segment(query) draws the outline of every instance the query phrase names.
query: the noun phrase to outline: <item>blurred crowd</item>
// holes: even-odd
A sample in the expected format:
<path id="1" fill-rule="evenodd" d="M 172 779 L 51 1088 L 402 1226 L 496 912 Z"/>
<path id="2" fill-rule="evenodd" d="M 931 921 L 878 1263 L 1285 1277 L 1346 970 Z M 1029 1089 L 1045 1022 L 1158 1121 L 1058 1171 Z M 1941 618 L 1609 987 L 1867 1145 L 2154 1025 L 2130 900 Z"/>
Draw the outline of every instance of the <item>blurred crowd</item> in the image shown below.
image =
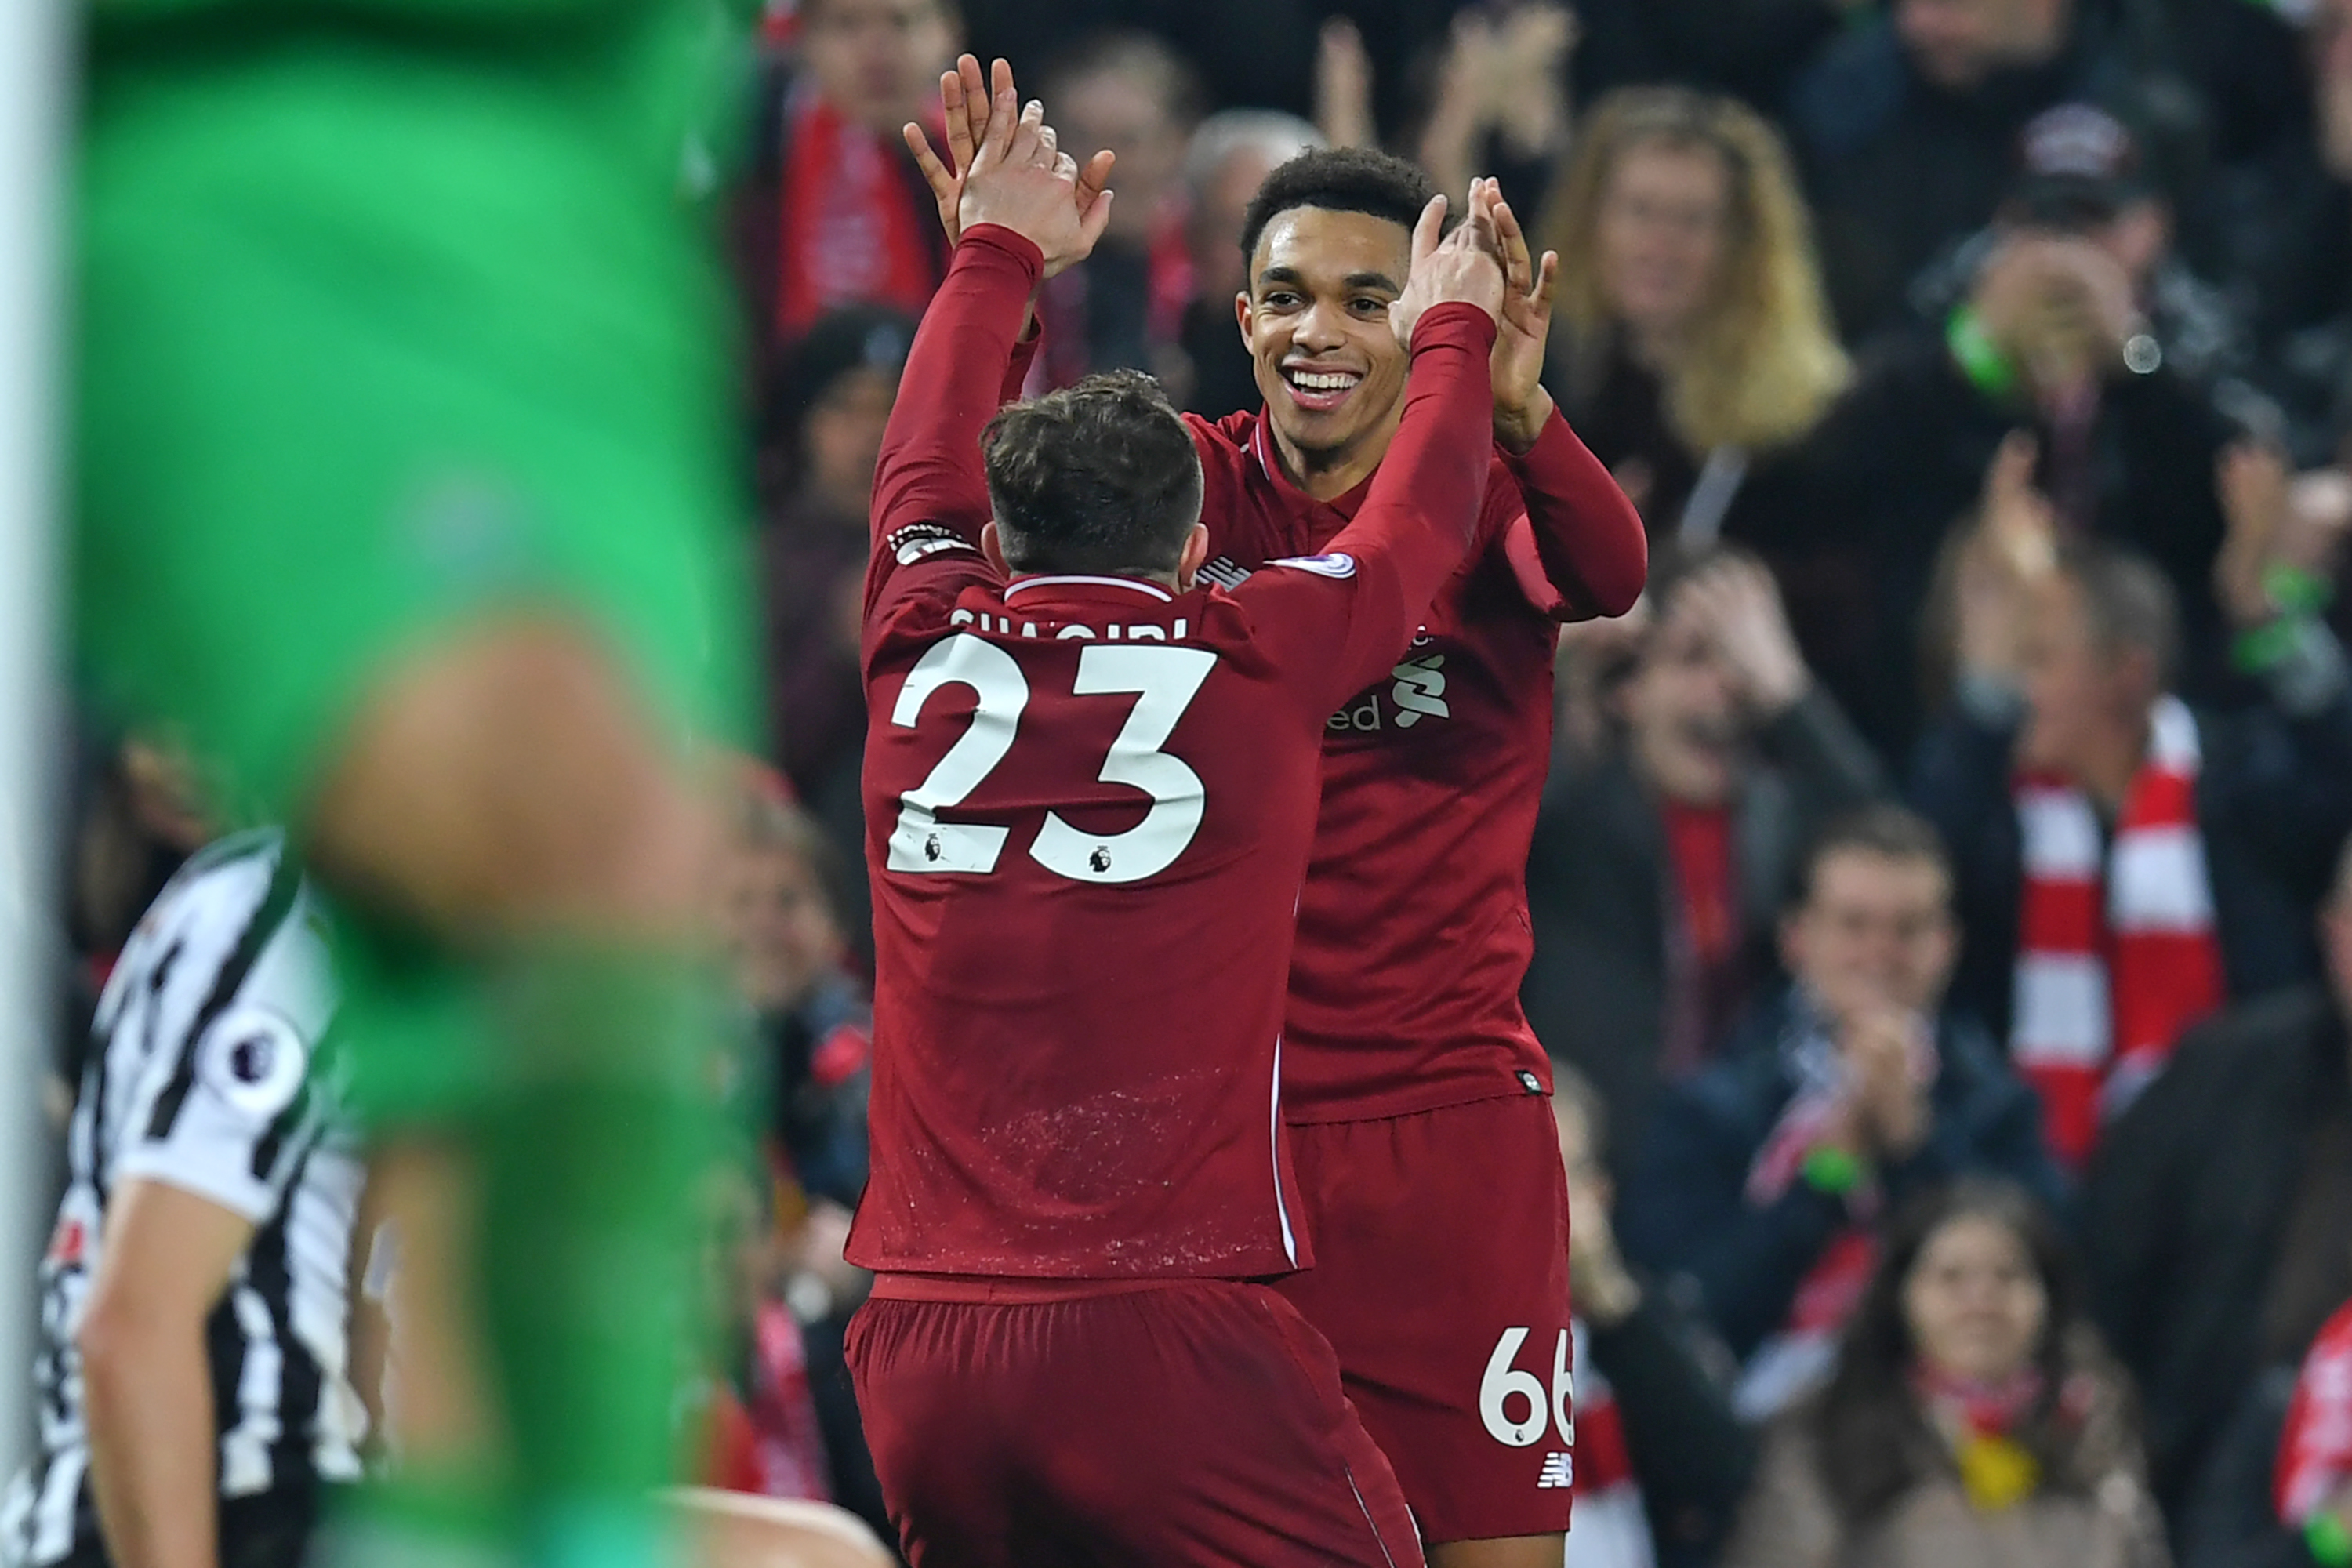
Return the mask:
<path id="1" fill-rule="evenodd" d="M 948 259 L 937 209 L 899 129 L 938 121 L 938 75 L 961 47 L 1012 58 L 1071 147 L 1116 151 L 1118 203 L 1104 242 L 1044 289 L 1034 392 L 1117 366 L 1151 371 L 1182 407 L 1221 416 L 1259 397 L 1233 317 L 1242 209 L 1271 169 L 1308 146 L 1376 144 L 1420 161 L 1448 192 L 1491 174 L 1561 264 L 1548 384 L 1646 520 L 1653 577 L 1634 613 L 1561 635 L 1557 758 L 1529 858 L 1528 1016 L 1563 1070 L 1556 1106 L 1575 1210 L 1577 1565 L 2352 1565 L 2352 687 L 2343 647 L 2352 490 L 2352 2 L 2320 0 L 784 0 L 771 6 L 728 223 L 746 300 L 772 754 L 728 783 L 736 834 L 723 914 L 754 1049 L 734 1068 L 762 1134 L 752 1178 L 713 1196 L 737 1332 L 694 1387 L 723 1484 L 882 1513 L 840 1352 L 863 1283 L 840 1249 L 864 1177 L 866 1036 L 858 600 L 873 468 L 916 322 Z M 165 753 L 133 745 L 83 759 L 73 930 L 81 953 L 111 952 L 165 870 L 206 837 Z"/>

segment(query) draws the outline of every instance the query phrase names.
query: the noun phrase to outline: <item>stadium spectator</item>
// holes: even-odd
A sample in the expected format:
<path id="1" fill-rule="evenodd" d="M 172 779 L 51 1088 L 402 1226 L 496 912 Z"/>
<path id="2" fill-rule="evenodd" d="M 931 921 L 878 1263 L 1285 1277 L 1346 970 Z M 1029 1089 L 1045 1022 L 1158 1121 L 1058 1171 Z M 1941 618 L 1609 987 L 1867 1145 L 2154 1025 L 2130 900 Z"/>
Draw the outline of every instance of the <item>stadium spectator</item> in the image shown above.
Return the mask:
<path id="1" fill-rule="evenodd" d="M 709 1348 L 714 1356 L 682 1390 L 680 1416 L 705 1444 L 702 1477 L 713 1487 L 765 1497 L 828 1500 L 831 1495 L 826 1449 L 811 1393 L 809 1367 L 802 1331 L 774 1289 L 778 1236 L 767 1206 L 750 1173 L 738 1164 L 713 1174 L 706 1242 L 709 1299 L 716 1305 L 719 1329 Z"/>
<path id="2" fill-rule="evenodd" d="M 1312 123 L 1276 110 L 1230 110 L 1211 116 L 1195 130 L 1187 151 L 1183 174 L 1188 195 L 1187 237 L 1192 273 L 1192 298 L 1186 306 L 1180 339 L 1192 378 L 1186 409 L 1213 419 L 1257 406 L 1261 400 L 1249 352 L 1235 322 L 1235 300 L 1247 290 L 1247 258 L 1238 247 L 1248 205 L 1273 169 L 1326 141 Z"/>
<path id="3" fill-rule="evenodd" d="M 1391 128 L 1407 119 L 1413 64 L 1444 43 L 1454 0 L 1352 0 L 1341 6 L 1326 0 L 1059 0 L 1045 5 L 1032 0 L 963 0 L 973 45 L 983 58 L 1002 56 L 1024 68 L 1046 61 L 1074 38 L 1111 28 L 1141 28 L 1159 36 L 1184 56 L 1203 83 L 1207 104 L 1213 109 L 1265 108 L 1305 117 L 1315 113 L 1316 79 L 1324 25 L 1339 15 L 1360 26 L 1367 71 L 1378 83 L 1377 117 Z"/>
<path id="4" fill-rule="evenodd" d="M 169 883 L 125 949 L 100 1004 L 68 1138 L 70 1175 L 38 1273 L 43 1333 L 35 1375 L 43 1418 L 36 1458 L 0 1499 L 0 1561 L 22 1568 L 60 1563 L 146 1565 L 193 1560 L 235 1568 L 297 1568 L 336 1489 L 359 1479 L 369 1412 L 352 1385 L 351 1279 L 363 1175 L 356 1134 L 332 1089 L 333 1074 L 310 1070 L 336 1006 L 317 897 L 275 829 L 220 840 Z"/>
<path id="5" fill-rule="evenodd" d="M 2352 1551 L 2352 1303 L 2328 1319 L 2299 1370 L 2278 1446 L 2273 1489 L 2278 1525 L 2302 1551 L 2284 1554 L 2284 1562 L 2327 1563 Z"/>
<path id="6" fill-rule="evenodd" d="M 1042 74 L 1044 95 L 1054 106 L 1057 129 L 1074 147 L 1114 152 L 1118 196 L 1106 237 L 1087 258 L 1060 272 L 1041 289 L 1036 307 L 1045 332 L 1040 356 L 1046 387 L 1068 386 L 1091 372 L 1124 368 L 1146 370 L 1159 377 L 1180 403 L 1189 396 L 1190 374 L 1180 347 L 1184 311 L 1193 294 L 1183 177 L 1189 139 L 1201 110 L 1198 81 L 1183 57 L 1149 32 L 1117 31 L 1084 39 L 1057 57 Z"/>
<path id="7" fill-rule="evenodd" d="M 1473 176 L 1493 176 L 1501 182 L 1506 196 L 1532 209 L 1552 180 L 1556 161 L 1569 145 L 1572 119 L 1567 88 L 1568 66 L 1579 38 L 1576 15 L 1555 0 L 1521 0 L 1497 8 L 1466 7 L 1455 13 L 1444 52 L 1436 57 L 1430 101 L 1411 139 L 1417 160 L 1441 189 L 1465 188 Z"/>
<path id="8" fill-rule="evenodd" d="M 1527 881 L 1536 952 L 1522 990 L 1528 1019 L 1549 1051 L 1580 1068 L 1602 1092 L 1622 1159 L 1640 1144 L 1653 1093 L 1706 1063 L 1772 968 L 1771 927 L 1807 839 L 1832 817 L 1888 790 L 1878 764 L 1811 677 L 1793 643 L 1769 576 L 1751 557 L 1723 547 L 1664 555 L 1652 578 L 1635 664 L 1612 700 L 1624 726 L 1622 744 L 1564 764 L 1549 782 L 1533 838 Z"/>
<path id="9" fill-rule="evenodd" d="M 2277 617 L 2243 645 L 2252 658 L 2267 660 L 2268 700 L 2233 715 L 2199 717 L 2172 692 L 2179 625 L 2169 585 L 2147 561 L 2095 546 L 2055 550 L 2049 506 L 2022 481 L 2031 453 L 2015 441 L 2003 447 L 1984 522 L 1963 548 L 1955 575 L 1959 668 L 1955 698 L 1921 748 L 1914 794 L 1953 847 L 1966 941 L 1955 997 L 1998 1033 L 2045 1099 L 2053 1151 L 2077 1164 L 2090 1152 L 2102 1124 L 2160 1068 L 2181 1030 L 2220 1005 L 2310 978 L 2317 972 L 2309 916 L 2324 889 L 2326 857 L 2352 816 L 2352 707 L 2340 646 L 2309 616 Z"/>
<path id="10" fill-rule="evenodd" d="M 2147 554 L 2169 579 L 2182 612 L 2184 694 L 2203 701 L 2229 694 L 2225 628 L 2209 584 L 2228 524 L 2215 478 L 2221 452 L 2243 432 L 2208 384 L 2185 373 L 2146 330 L 2136 295 L 2131 249 L 2032 227 L 2031 207 L 2004 210 L 1996 245 L 1978 269 L 1966 302 L 1944 321 L 1893 334 L 1867 357 L 1856 384 L 1818 432 L 1811 495 L 1818 532 L 1768 541 L 1778 566 L 1840 585 L 1837 599 L 1809 602 L 1800 630 L 1824 679 L 1885 755 L 1906 758 L 1916 742 L 1928 681 L 1922 673 L 1920 626 L 1938 559 L 1958 519 L 1984 502 L 2004 436 L 2021 430 L 2037 437 L 2032 474 L 2065 537 L 2109 540 Z"/>
<path id="11" fill-rule="evenodd" d="M 1615 1191 L 1604 1162 L 1605 1110 L 1588 1080 L 1569 1067 L 1556 1068 L 1553 1110 L 1570 1191 L 1570 1272 L 1575 1315 L 1576 1416 L 1579 1433 L 1575 1507 L 1567 1549 L 1567 1568 L 1691 1568 L 1712 1562 L 1753 1469 L 1755 1439 L 1733 1412 L 1713 1363 L 1724 1360 L 1722 1350 L 1662 1291 L 1634 1272 L 1621 1257 L 1609 1219 Z"/>
<path id="12" fill-rule="evenodd" d="M 780 379 L 773 451 L 780 465 L 760 539 L 771 734 L 793 787 L 851 851 L 856 847 L 856 777 L 865 731 L 864 700 L 858 679 L 856 624 L 867 541 L 866 518 L 877 454 L 916 324 L 911 318 L 887 307 L 856 306 L 827 314 L 802 339 Z"/>
<path id="13" fill-rule="evenodd" d="M 2143 103 L 2154 95 L 2101 8 L 2084 0 L 1896 0 L 1885 14 L 1836 37 L 1796 84 L 1790 120 L 1813 195 L 1831 300 L 1847 342 L 1858 342 L 1899 318 L 1907 284 L 1943 247 L 1987 223 L 1999 202 L 2018 134 L 2034 115 L 2063 101 L 2101 101 L 2133 119 L 2162 123 Z"/>
<path id="14" fill-rule="evenodd" d="M 2056 1230 L 2026 1193 L 2010 1184 L 1969 1182 L 1921 1198 L 1897 1223 L 1823 1392 L 1780 1419 L 1768 1436 L 1759 1478 L 1724 1560 L 1725 1568 L 1950 1568 L 1954 1563 L 1999 1563 L 2013 1568 L 2167 1568 L 2162 1524 L 2148 1494 L 2127 1388 L 2081 1317 L 2071 1265 Z"/>
<path id="15" fill-rule="evenodd" d="M 1842 26 L 1862 25 L 1878 11 L 1881 0 L 1680 0 L 1670 5 L 1643 0 L 1584 0 L 1575 8 L 1587 40 L 1580 47 L 1572 78 L 1579 97 L 1591 101 L 1620 87 L 1672 82 L 1705 90 L 1734 92 L 1762 112 L 1778 115 L 1786 106 L 1792 83 Z"/>
<path id="16" fill-rule="evenodd" d="M 2272 99 L 2300 112 L 2288 122 L 2292 133 L 2273 138 L 2262 151 L 2217 172 L 2184 225 L 2180 243 L 2214 277 L 2232 286 L 2251 307 L 2259 350 L 2258 383 L 2285 411 L 2293 455 L 2305 465 L 2330 460 L 2352 426 L 2352 5 L 2327 0 L 2315 7 L 2304 31 L 2301 70 L 2309 92 L 2278 89 L 2294 72 L 2273 73 Z"/>
<path id="17" fill-rule="evenodd" d="M 2200 382 L 2248 374 L 2252 367 L 2252 336 L 2240 302 L 2194 271 L 2178 251 L 2173 205 L 2143 165 L 2136 138 L 2123 122 L 2095 105 L 2068 102 L 2037 115 L 2021 132 L 2017 170 L 1992 224 L 1951 246 L 1916 279 L 1906 293 L 1916 312 L 1941 324 L 1969 307 L 1975 280 L 2006 239 L 2020 235 L 2065 236 L 2089 240 L 2120 266 L 2153 354 Z"/>
<path id="18" fill-rule="evenodd" d="M 2261 1395 L 2264 1376 L 2296 1364 L 2326 1320 L 2352 1290 L 2352 840 L 2335 864 L 2335 887 L 2318 922 L 2327 980 L 2231 1009 L 2188 1034 L 2165 1073 L 2107 1132 L 2083 1194 L 2092 1308 L 2145 1398 L 2153 1485 L 2185 1535 L 2199 1534 L 2196 1500 L 2210 1490 L 2234 1411 Z"/>
<path id="19" fill-rule="evenodd" d="M 1851 369 L 1827 322 L 1805 209 L 1782 145 L 1769 126 L 1738 101 L 1674 87 L 1625 89 L 1602 100 L 1580 129 L 1576 151 L 1544 213 L 1541 240 L 1562 257 L 1549 385 L 1593 452 L 1612 468 L 1642 511 L 1653 542 L 1685 531 L 1700 542 L 1724 532 L 1786 533 L 1799 522 L 1757 523 L 1742 515 L 1797 503 L 1778 458 L 1807 435 L 1847 382 Z"/>
<path id="20" fill-rule="evenodd" d="M 828 888 L 840 858 L 814 824 L 769 781 L 749 773 L 734 788 L 719 923 L 757 1047 L 752 1098 L 760 1101 L 773 1192 L 773 1245 L 761 1255 L 773 1293 L 751 1300 L 739 1377 L 750 1413 L 769 1418 L 792 1407 L 793 1382 L 804 1378 L 828 1461 L 824 1490 L 773 1494 L 832 1497 L 885 1532 L 889 1529 L 842 1352 L 847 1321 L 870 1288 L 870 1277 L 843 1258 L 848 1226 L 867 1175 L 866 1108 L 871 1077 L 870 1014 L 863 990 L 844 968 L 845 940 Z"/>
<path id="21" fill-rule="evenodd" d="M 938 74 L 950 64 L 961 35 L 950 0 L 800 0 L 796 56 L 772 62 L 759 87 L 747 181 L 744 262 L 758 329 L 754 342 L 787 347 L 828 310 L 846 304 L 877 303 L 919 312 L 944 273 L 947 259 L 927 185 L 901 143 L 899 127 L 909 121 L 936 123 Z"/>
<path id="22" fill-rule="evenodd" d="M 1841 819 L 1817 839 L 1780 933 L 1791 985 L 1751 1014 L 1717 1065 L 1662 1096 L 1622 1201 L 1620 1221 L 1632 1256 L 1696 1291 L 1696 1303 L 1745 1364 L 1738 1397 L 1743 1415 L 1768 1415 L 1818 1382 L 1871 1271 L 1876 1223 L 1890 1205 L 1961 1174 L 2002 1175 L 2047 1205 L 2063 1202 L 2063 1184 L 2041 1141 L 2037 1103 L 1986 1033 L 1944 1004 L 1957 943 L 1949 865 L 1931 826 L 1901 807 L 1878 805 Z"/>

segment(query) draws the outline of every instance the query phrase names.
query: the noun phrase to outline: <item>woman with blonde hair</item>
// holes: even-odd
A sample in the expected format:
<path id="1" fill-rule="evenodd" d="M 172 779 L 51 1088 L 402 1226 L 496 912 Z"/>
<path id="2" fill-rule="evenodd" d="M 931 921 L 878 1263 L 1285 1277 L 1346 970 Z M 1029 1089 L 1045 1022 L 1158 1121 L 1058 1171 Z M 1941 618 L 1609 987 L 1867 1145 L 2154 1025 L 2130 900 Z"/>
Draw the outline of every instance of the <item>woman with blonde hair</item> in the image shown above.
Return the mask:
<path id="1" fill-rule="evenodd" d="M 1711 539 L 1737 510 L 1743 519 L 1794 488 L 1774 482 L 1783 457 L 1811 431 L 1850 379 L 1850 366 L 1830 327 L 1806 210 L 1785 147 L 1763 119 L 1734 99 L 1678 87 L 1622 89 L 1601 100 L 1577 133 L 1577 147 L 1547 205 L 1540 243 L 1561 255 L 1549 386 L 1589 447 L 1614 469 L 1647 521 L 1654 541 L 1675 531 Z"/>

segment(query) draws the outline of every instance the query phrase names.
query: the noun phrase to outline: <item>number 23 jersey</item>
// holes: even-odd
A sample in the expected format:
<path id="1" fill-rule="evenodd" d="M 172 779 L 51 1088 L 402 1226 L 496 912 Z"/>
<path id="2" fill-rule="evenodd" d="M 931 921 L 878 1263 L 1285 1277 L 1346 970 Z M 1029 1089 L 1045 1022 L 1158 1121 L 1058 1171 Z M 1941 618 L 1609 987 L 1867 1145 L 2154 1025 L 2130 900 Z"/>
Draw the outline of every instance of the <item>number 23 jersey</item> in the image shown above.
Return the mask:
<path id="1" fill-rule="evenodd" d="M 1017 323 L 1026 269 L 984 232 L 968 239 L 921 331 L 877 479 L 877 529 L 868 581 L 863 666 L 870 716 L 863 783 L 877 952 L 871 1174 L 850 1240 L 849 1259 L 874 1270 L 1074 1279 L 1265 1277 L 1309 1263 L 1280 1113 L 1280 1042 L 1293 924 L 1314 831 L 1324 725 L 1335 704 L 1381 668 L 1469 545 L 1485 480 L 1486 360 L 1493 322 L 1471 306 L 1434 306 L 1417 332 L 1400 464 L 1325 556 L 1275 563 L 1236 591 L 1203 584 L 1184 593 L 1129 577 L 1001 576 L 974 545 L 981 531 L 956 484 L 925 498 L 924 476 L 966 460 L 963 442 L 1003 362 L 998 337 L 958 353 L 974 322 Z M 955 419 L 935 416 L 913 360 L 984 385 L 954 394 Z"/>

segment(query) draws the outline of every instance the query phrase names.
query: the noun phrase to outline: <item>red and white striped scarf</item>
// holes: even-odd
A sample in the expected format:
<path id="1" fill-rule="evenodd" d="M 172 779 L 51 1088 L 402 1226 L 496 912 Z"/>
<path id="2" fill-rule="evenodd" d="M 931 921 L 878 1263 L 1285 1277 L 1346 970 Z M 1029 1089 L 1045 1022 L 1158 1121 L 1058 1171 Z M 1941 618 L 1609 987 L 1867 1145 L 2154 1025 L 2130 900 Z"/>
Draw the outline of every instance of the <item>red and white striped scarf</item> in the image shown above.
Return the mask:
<path id="1" fill-rule="evenodd" d="M 2023 877 L 2011 1047 L 2012 1059 L 2042 1097 L 2049 1142 L 2059 1158 L 2079 1168 L 2088 1157 L 2103 1119 L 2115 1113 L 2161 1068 L 2181 1030 L 2220 1005 L 2223 989 L 2210 880 L 2194 799 L 2200 758 L 2196 723 L 2185 705 L 2167 696 L 2153 709 L 2148 754 L 2129 784 L 2110 847 L 2103 852 L 2099 820 L 2089 800 L 2072 781 L 2047 772 L 2021 771 L 2012 784 L 2022 847 Z"/>
<path id="2" fill-rule="evenodd" d="M 1613 1392 L 1591 1359 L 1587 1326 L 1580 1317 L 1571 1320 L 1576 1396 L 1575 1412 L 1573 1510 L 1565 1555 L 1566 1568 L 1654 1568 L 1655 1552 Z"/>
<path id="3" fill-rule="evenodd" d="M 2303 1364 L 2283 1430 L 2274 1476 L 2274 1501 L 2281 1522 L 2300 1531 L 2352 1478 L 2352 1305 L 2333 1315 L 2318 1334 Z"/>

